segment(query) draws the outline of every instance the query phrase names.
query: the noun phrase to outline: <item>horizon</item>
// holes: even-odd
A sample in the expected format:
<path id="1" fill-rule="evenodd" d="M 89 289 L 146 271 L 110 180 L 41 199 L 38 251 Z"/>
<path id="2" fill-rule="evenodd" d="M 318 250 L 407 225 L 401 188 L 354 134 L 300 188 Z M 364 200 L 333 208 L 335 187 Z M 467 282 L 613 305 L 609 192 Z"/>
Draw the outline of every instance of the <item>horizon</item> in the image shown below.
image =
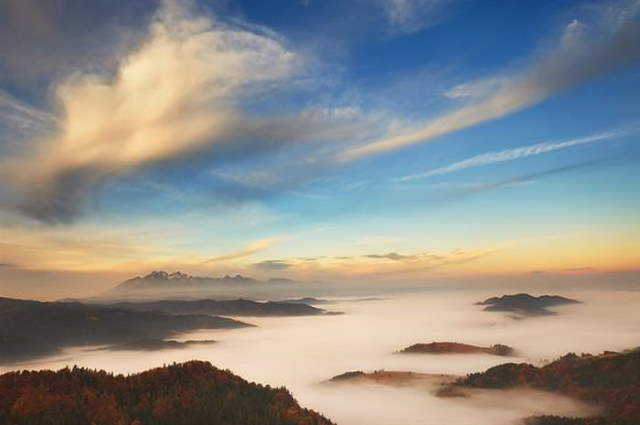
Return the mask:
<path id="1" fill-rule="evenodd" d="M 129 277 L 167 268 L 201 276 L 242 274 L 264 280 L 274 277 L 352 285 L 490 287 L 494 281 L 526 289 L 552 287 L 637 289 L 640 275 L 639 157 L 640 5 L 635 0 L 553 1 L 544 4 L 499 2 L 489 7 L 477 1 L 374 0 L 368 7 L 360 1 L 281 1 L 268 5 L 256 1 L 148 0 L 126 5 L 102 0 L 73 9 L 74 0 L 43 4 L 35 0 L 9 0 L 0 5 L 0 219 L 0 295 L 40 299 L 96 295 Z"/>

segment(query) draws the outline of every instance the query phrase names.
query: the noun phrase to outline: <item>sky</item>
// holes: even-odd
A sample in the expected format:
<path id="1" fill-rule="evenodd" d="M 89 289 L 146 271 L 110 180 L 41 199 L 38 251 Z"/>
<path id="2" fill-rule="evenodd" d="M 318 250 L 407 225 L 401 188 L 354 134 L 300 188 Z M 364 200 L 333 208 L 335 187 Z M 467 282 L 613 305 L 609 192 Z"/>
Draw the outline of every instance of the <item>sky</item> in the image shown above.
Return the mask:
<path id="1" fill-rule="evenodd" d="M 210 276 L 239 273 L 261 279 L 284 277 L 305 281 L 441 285 L 510 281 L 535 286 L 551 281 L 567 285 L 638 286 L 640 265 L 640 166 L 640 0 L 571 1 L 389 0 L 141 0 L 136 2 L 63 0 L 4 0 L 0 6 L 0 295 L 36 298 L 96 294 L 130 277 L 158 269 Z"/>

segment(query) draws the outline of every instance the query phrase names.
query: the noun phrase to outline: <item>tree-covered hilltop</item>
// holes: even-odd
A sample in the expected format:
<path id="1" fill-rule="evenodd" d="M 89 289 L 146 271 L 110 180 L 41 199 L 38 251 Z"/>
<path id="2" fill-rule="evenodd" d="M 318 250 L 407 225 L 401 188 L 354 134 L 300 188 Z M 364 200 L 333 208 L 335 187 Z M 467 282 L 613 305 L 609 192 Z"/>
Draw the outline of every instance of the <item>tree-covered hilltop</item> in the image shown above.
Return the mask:
<path id="1" fill-rule="evenodd" d="M 314 411 L 302 408 L 285 388 L 274 388 L 249 382 L 225 370 L 217 369 L 207 362 L 193 361 L 167 366 L 128 376 L 110 374 L 106 372 L 73 367 L 55 371 L 31 371 L 13 372 L 0 375 L 0 423 L 4 425 L 333 425 L 330 421 Z"/>
<path id="2" fill-rule="evenodd" d="M 416 343 L 397 352 L 400 354 L 488 354 L 500 356 L 512 356 L 516 354 L 514 348 L 501 344 L 496 344 L 488 347 L 452 342 L 432 342 L 430 343 Z"/>
<path id="3" fill-rule="evenodd" d="M 527 424 L 536 425 L 640 425 L 640 351 L 635 350 L 623 353 L 605 352 L 599 355 L 581 355 L 569 354 L 543 367 L 537 367 L 527 364 L 508 363 L 491 368 L 484 372 L 471 374 L 457 384 L 465 387 L 488 388 L 511 388 L 519 386 L 527 386 L 537 389 L 556 392 L 575 397 L 588 403 L 603 406 L 602 416 L 587 418 L 567 418 L 552 416 L 529 418 Z"/>
<path id="4" fill-rule="evenodd" d="M 484 306 L 484 311 L 495 312 L 508 312 L 516 314 L 520 317 L 535 316 L 544 316 L 557 314 L 547 308 L 552 307 L 573 304 L 581 304 L 580 301 L 556 295 L 542 295 L 537 297 L 524 293 L 506 295 L 499 297 L 492 297 L 476 304 Z"/>

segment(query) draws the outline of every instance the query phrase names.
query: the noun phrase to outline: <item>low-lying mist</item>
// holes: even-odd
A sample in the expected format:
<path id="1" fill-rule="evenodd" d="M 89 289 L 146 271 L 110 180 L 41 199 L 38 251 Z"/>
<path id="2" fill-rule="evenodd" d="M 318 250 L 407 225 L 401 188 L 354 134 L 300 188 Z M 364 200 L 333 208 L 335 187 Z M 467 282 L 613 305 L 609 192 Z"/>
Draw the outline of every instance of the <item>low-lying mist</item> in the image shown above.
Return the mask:
<path id="1" fill-rule="evenodd" d="M 558 315 L 515 320 L 502 313 L 484 312 L 475 302 L 500 293 L 432 291 L 363 302 L 338 300 L 327 309 L 345 311 L 345 315 L 284 318 L 242 318 L 259 327 L 225 331 L 203 331 L 182 335 L 180 340 L 218 340 L 217 344 L 148 352 L 69 349 L 61 356 L 0 369 L 56 369 L 69 365 L 77 365 L 123 373 L 135 372 L 169 363 L 197 359 L 210 361 L 216 366 L 229 369 L 248 380 L 289 388 L 302 405 L 319 411 L 341 425 L 447 424 L 506 425 L 526 416 L 549 413 L 572 416 L 594 414 L 593 408 L 561 396 L 526 390 L 474 392 L 470 398 L 439 398 L 433 395 L 434 388 L 423 385 L 396 387 L 371 384 L 326 385 L 321 382 L 347 371 L 362 370 L 366 372 L 380 369 L 463 375 L 507 362 L 530 362 L 538 364 L 554 359 L 568 352 L 600 352 L 606 350 L 622 350 L 640 345 L 639 310 L 640 292 L 564 292 L 559 294 L 582 300 L 583 304 L 552 308 Z M 478 345 L 506 344 L 518 350 L 518 357 L 502 357 L 482 354 L 432 355 L 405 355 L 393 353 L 416 342 L 452 341 Z"/>

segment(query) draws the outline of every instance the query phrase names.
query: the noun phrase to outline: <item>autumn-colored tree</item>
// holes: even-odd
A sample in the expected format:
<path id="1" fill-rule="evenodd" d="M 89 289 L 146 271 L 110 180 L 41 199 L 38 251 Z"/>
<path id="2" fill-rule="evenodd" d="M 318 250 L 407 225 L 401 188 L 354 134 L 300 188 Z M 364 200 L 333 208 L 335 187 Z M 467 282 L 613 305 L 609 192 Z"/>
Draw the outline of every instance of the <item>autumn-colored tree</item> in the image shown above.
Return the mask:
<path id="1" fill-rule="evenodd" d="M 330 421 L 315 412 L 300 407 L 288 391 L 247 382 L 228 371 L 218 369 L 206 362 L 195 361 L 151 370 L 143 373 L 126 376 L 80 368 L 64 369 L 59 371 L 15 372 L 0 375 L 0 424 L 5 425 L 209 425 L 213 424 L 236 425 L 331 425 Z"/>

